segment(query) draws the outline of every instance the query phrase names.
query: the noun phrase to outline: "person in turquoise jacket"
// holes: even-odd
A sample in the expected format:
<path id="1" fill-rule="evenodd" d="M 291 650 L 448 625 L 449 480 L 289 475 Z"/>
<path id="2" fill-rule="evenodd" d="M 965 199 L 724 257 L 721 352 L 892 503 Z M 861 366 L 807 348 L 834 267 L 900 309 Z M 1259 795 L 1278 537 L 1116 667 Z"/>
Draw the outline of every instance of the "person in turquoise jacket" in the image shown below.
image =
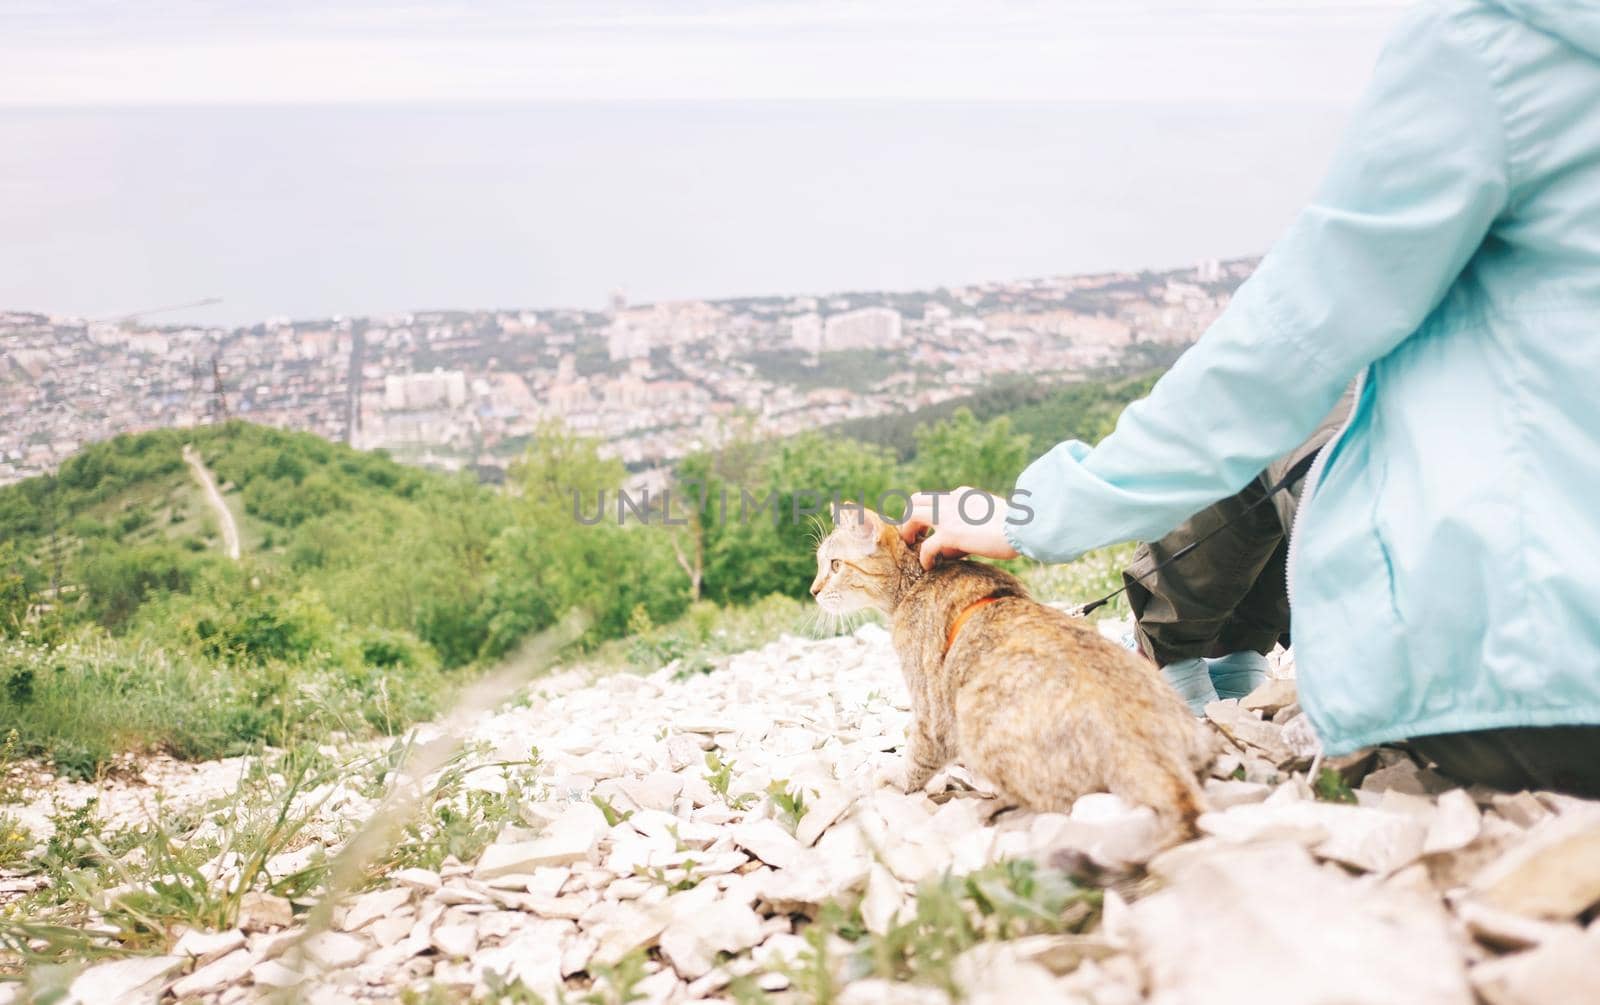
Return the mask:
<path id="1" fill-rule="evenodd" d="M 1064 441 L 1027 467 L 1010 502 L 981 523 L 919 494 L 902 529 L 909 540 L 930 528 L 923 556 L 973 554 L 1064 562 L 1107 543 L 1158 538 L 1201 509 L 1236 492 L 1309 435 L 1354 380 L 1354 408 L 1306 478 L 1287 556 L 1289 595 L 1300 701 L 1330 755 L 1407 737 L 1543 737 L 1590 766 L 1590 777 L 1554 785 L 1600 790 L 1600 297 L 1600 0 L 1445 0 L 1410 11 L 1387 44 L 1322 187 L 1207 332 L 1097 446 Z"/>

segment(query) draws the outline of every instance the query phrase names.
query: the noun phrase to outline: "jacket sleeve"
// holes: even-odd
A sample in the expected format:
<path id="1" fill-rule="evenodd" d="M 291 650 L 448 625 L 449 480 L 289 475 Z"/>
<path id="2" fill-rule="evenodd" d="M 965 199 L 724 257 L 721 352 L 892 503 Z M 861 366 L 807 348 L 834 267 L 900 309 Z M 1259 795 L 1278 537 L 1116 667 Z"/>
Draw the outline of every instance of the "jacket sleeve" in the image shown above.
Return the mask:
<path id="1" fill-rule="evenodd" d="M 1127 407 L 1113 433 L 1092 449 L 1078 440 L 1060 443 L 1025 469 L 1018 481 L 1005 532 L 1016 550 L 1043 561 L 1065 561 L 1093 548 L 1125 540 L 1157 538 L 1206 505 L 1238 491 L 1270 462 L 1308 437 L 1356 374 L 1414 333 L 1459 275 L 1506 203 L 1509 184 L 1500 112 L 1481 53 L 1444 11 L 1425 9 L 1410 15 L 1389 40 L 1323 185 L 1218 319 L 1142 400 Z"/>

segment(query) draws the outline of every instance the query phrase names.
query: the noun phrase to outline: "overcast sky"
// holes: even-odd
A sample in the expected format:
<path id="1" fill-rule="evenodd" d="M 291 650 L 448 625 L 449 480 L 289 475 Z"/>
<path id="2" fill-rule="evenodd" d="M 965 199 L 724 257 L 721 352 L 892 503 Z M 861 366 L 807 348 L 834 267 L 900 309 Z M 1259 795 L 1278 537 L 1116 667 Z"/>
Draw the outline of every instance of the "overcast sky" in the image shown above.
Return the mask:
<path id="1" fill-rule="evenodd" d="M 196 104 L 449 100 L 825 99 L 1353 101 L 1401 4 L 1396 0 L 1051 0 L 996 3 L 944 0 L 694 0 L 650 3 L 584 0 L 513 4 L 498 0 L 423 0 L 413 3 L 288 0 L 0 0 L 0 103 L 16 105 Z"/>

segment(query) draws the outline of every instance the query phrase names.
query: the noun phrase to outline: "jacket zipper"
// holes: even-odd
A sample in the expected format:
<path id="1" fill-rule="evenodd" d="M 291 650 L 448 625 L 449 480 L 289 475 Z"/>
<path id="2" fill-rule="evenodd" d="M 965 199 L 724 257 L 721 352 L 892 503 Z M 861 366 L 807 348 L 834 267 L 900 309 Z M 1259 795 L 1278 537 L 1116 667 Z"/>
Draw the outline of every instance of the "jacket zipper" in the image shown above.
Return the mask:
<path id="1" fill-rule="evenodd" d="M 1321 449 L 1307 474 L 1291 523 L 1285 567 L 1286 592 L 1292 619 L 1295 608 L 1294 595 L 1294 583 L 1298 540 L 1304 512 L 1311 500 L 1329 458 L 1355 420 L 1370 367 L 1357 375 L 1350 410 L 1344 421 L 1335 433 Z"/>

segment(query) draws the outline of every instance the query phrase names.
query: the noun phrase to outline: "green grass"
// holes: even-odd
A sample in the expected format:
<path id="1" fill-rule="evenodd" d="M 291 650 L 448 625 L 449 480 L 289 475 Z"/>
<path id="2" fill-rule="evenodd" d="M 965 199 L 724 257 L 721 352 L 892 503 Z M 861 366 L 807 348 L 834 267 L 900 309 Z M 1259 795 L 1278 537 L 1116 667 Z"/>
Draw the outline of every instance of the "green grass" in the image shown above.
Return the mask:
<path id="1" fill-rule="evenodd" d="M 1082 933 L 1098 924 L 1102 893 L 1096 889 L 1077 885 L 1068 874 L 1022 859 L 1002 861 L 965 875 L 942 874 L 920 883 L 908 914 L 880 935 L 867 931 L 857 907 L 840 904 L 825 905 L 813 923 L 802 931 L 809 948 L 785 971 L 801 1001 L 822 1005 L 835 1001 L 848 982 L 872 976 L 937 988 L 960 1000 L 964 992 L 955 979 L 955 964 L 962 954 L 981 943 L 1007 940 L 1035 934 Z M 850 948 L 840 957 L 831 947 L 840 939 Z"/>
<path id="2" fill-rule="evenodd" d="M 243 894 L 253 890 L 300 900 L 322 896 L 330 877 L 331 860 L 316 857 L 302 871 L 274 878 L 265 869 L 271 857 L 303 846 L 307 828 L 338 781 L 362 790 L 375 799 L 384 794 L 407 750 L 398 743 L 381 754 L 335 760 L 308 745 L 257 763 L 230 797 L 179 812 L 158 805 L 147 820 L 128 828 L 106 830 L 90 803 L 54 817 L 55 832 L 42 851 L 27 861 L 26 870 L 49 880 L 40 890 L 0 909 L 0 951 L 27 965 L 30 974 L 48 978 L 54 967 L 69 973 L 98 958 L 167 951 L 184 929 L 223 930 L 235 925 Z M 548 795 L 531 782 L 538 760 L 468 764 L 483 752 L 474 750 L 453 757 L 410 819 L 365 874 L 366 886 L 399 867 L 437 867 L 449 855 L 471 861 L 509 824 L 521 824 L 521 803 Z M 508 783 L 506 795 L 481 792 L 465 784 L 471 772 L 503 771 Z M 225 857 L 235 863 L 231 877 L 212 878 L 211 867 Z"/>
<path id="3" fill-rule="evenodd" d="M 239 661 L 229 665 L 148 642 L 100 638 L 51 647 L 0 641 L 0 719 L 16 730 L 20 752 L 49 758 L 59 772 L 84 779 L 97 776 L 122 752 L 166 752 L 183 759 L 202 760 L 323 739 L 335 732 L 356 736 L 391 733 L 433 715 L 448 702 L 454 683 L 429 662 L 370 667 L 358 653 L 318 654 L 308 660 Z"/>
<path id="4" fill-rule="evenodd" d="M 1023 580 L 1035 597 L 1043 601 L 1080 604 L 1098 599 L 1124 586 L 1122 572 L 1132 558 L 1135 548 L 1133 544 L 1123 544 L 1093 551 L 1074 562 L 1063 565 L 1047 565 L 1031 562 L 1012 566 L 1012 571 Z M 1094 621 L 1106 617 L 1125 617 L 1129 612 L 1125 595 L 1120 594 L 1090 616 Z"/>

